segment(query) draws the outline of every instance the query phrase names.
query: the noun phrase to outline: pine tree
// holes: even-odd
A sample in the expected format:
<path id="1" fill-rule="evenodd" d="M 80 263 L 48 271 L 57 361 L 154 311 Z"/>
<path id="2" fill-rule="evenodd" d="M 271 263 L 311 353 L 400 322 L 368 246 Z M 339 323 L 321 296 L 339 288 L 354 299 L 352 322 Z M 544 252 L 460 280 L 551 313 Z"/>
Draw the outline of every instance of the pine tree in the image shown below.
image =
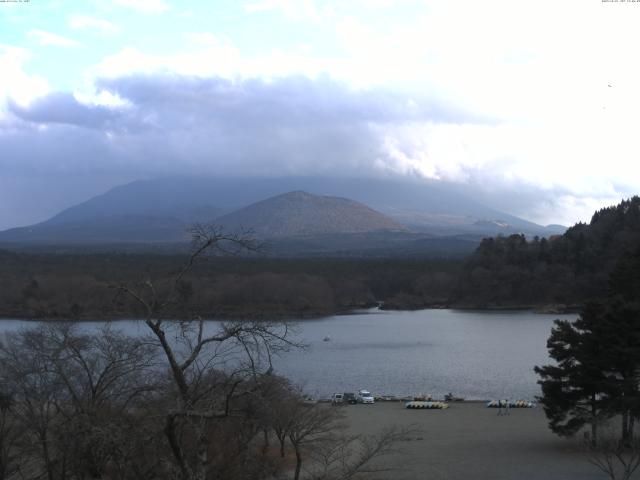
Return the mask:
<path id="1" fill-rule="evenodd" d="M 596 332 L 602 348 L 601 359 L 607 380 L 606 390 L 609 398 L 608 407 L 612 415 L 620 415 L 622 423 L 621 430 L 621 438 L 624 443 L 628 443 L 632 439 L 635 419 L 640 415 L 640 390 L 639 386 L 640 366 L 640 310 L 637 303 L 624 302 L 619 297 L 607 301 L 607 309 L 603 316 Z"/>
<path id="2" fill-rule="evenodd" d="M 535 368 L 543 394 L 540 400 L 548 417 L 551 430 L 560 435 L 572 436 L 586 424 L 591 424 L 592 440 L 595 445 L 597 424 L 600 420 L 617 416 L 622 420 L 621 441 L 626 444 L 632 441 L 635 419 L 640 417 L 640 249 L 631 255 L 623 255 L 610 278 L 610 288 L 608 296 L 602 302 L 591 302 L 583 308 L 579 319 L 574 322 L 556 321 L 547 345 L 551 356 L 558 364 Z"/>
<path id="3" fill-rule="evenodd" d="M 562 436 L 572 436 L 588 424 L 591 428 L 591 441 L 595 444 L 597 437 L 597 424 L 608 415 L 606 391 L 608 383 L 603 371 L 601 346 L 593 334 L 592 329 L 602 315 L 605 307 L 598 303 L 590 303 L 584 309 L 579 319 L 574 322 L 556 320 L 555 326 L 547 343 L 550 355 L 558 363 L 535 368 L 536 373 L 541 377 L 539 381 L 543 395 L 540 399 L 548 419 L 550 429 L 555 433 Z"/>

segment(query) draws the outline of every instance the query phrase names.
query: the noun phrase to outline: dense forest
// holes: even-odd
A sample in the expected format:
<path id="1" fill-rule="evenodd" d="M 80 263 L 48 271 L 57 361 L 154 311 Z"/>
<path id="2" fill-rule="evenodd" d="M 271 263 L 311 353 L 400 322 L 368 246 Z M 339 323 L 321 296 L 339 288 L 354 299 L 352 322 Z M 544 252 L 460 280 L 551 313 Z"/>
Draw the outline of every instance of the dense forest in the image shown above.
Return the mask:
<path id="1" fill-rule="evenodd" d="M 200 262 L 180 286 L 184 301 L 170 314 L 177 317 L 200 315 L 208 317 L 249 318 L 312 317 L 376 305 L 379 301 L 402 305 L 412 302 L 418 307 L 428 303 L 446 303 L 458 273 L 460 260 L 360 259 L 290 259 L 209 257 Z M 124 318 L 141 315 L 140 307 L 130 300 L 117 296 L 114 288 L 123 283 L 131 284 L 151 279 L 158 289 L 169 288 L 172 279 L 185 261 L 185 256 L 127 254 L 53 255 L 6 252 L 0 252 L 0 316 L 12 318 Z"/>
<path id="2" fill-rule="evenodd" d="M 504 308 L 515 307 L 545 309 L 577 308 L 589 299 L 606 295 L 609 274 L 617 263 L 640 247 L 640 197 L 634 197 L 617 205 L 597 211 L 589 224 L 578 223 L 561 236 L 527 239 L 522 234 L 484 239 L 474 253 L 466 259 L 386 258 L 333 258 L 207 257 L 181 282 L 182 302 L 171 314 L 177 317 L 200 315 L 210 318 L 250 318 L 313 317 L 381 304 L 386 308 L 408 309 L 429 307 Z M 114 287 L 152 279 L 157 288 L 169 288 L 170 281 L 184 262 L 185 255 L 138 254 L 132 253 L 53 254 L 0 251 L 0 316 L 22 318 L 114 318 L 140 316 L 141 308 L 131 301 L 117 296 Z"/>
<path id="3" fill-rule="evenodd" d="M 565 234 L 547 239 L 537 237 L 530 241 L 521 235 L 485 239 L 465 264 L 458 281 L 453 297 L 458 305 L 494 306 L 557 305 L 577 306 L 590 299 L 601 297 L 607 293 L 609 275 L 617 263 L 635 252 L 640 246 L 640 198 L 636 196 L 617 205 L 599 210 L 593 216 L 589 224 L 579 223 L 568 229 Z"/>

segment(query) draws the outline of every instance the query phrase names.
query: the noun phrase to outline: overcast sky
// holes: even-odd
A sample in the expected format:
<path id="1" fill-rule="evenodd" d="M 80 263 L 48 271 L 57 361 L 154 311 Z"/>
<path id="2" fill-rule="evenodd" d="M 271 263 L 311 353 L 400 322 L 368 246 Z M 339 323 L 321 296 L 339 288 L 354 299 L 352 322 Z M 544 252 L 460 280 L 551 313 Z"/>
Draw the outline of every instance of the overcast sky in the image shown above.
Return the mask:
<path id="1" fill-rule="evenodd" d="M 129 180 L 174 174 L 375 176 L 396 175 L 439 179 L 493 207 L 544 224 L 588 220 L 593 210 L 640 192 L 640 2 L 607 2 L 600 0 L 506 1 L 278 0 L 219 1 L 121 0 L 53 1 L 33 0 L 26 2 L 0 2 L 0 229 L 42 221 L 64 208 Z"/>

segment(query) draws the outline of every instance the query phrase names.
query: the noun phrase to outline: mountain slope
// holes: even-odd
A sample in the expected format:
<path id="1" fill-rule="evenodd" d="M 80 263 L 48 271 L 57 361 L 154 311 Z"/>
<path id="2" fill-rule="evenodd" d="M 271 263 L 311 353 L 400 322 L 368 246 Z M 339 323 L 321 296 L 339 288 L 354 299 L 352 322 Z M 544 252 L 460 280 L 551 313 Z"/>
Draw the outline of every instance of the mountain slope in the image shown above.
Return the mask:
<path id="1" fill-rule="evenodd" d="M 274 238 L 336 234 L 345 234 L 387 231 L 406 231 L 407 229 L 384 215 L 364 205 L 349 199 L 314 195 L 300 191 L 294 191 L 267 199 L 250 205 L 230 214 L 220 217 L 215 221 L 231 231 L 250 229 L 258 236 L 264 238 Z"/>
<path id="2" fill-rule="evenodd" d="M 465 233 L 483 234 L 514 233 L 519 232 L 542 235 L 562 232 L 555 229 L 551 232 L 544 227 L 508 214 L 489 208 L 433 182 L 387 179 L 362 178 L 297 177 L 275 178 L 202 178 L 181 177 L 138 181 L 121 186 L 67 209 L 43 223 L 63 223 L 84 221 L 98 217 L 128 215 L 169 216 L 186 221 L 207 221 L 264 199 L 291 191 L 301 190 L 317 195 L 349 198 L 367 205 L 416 231 L 446 235 Z M 478 221 L 494 222 L 483 225 L 473 225 Z"/>
<path id="3" fill-rule="evenodd" d="M 348 198 L 366 205 L 418 233 L 441 236 L 463 235 L 482 236 L 516 233 L 545 236 L 563 232 L 562 227 L 550 229 L 489 208 L 432 182 L 402 181 L 396 179 L 292 177 L 280 178 L 203 178 L 180 177 L 138 181 L 117 187 L 61 212 L 47 221 L 27 227 L 11 229 L 0 233 L 0 243 L 52 245 L 50 244 L 109 244 L 113 243 L 176 242 L 185 240 L 185 228 L 195 222 L 215 222 L 223 216 L 254 203 L 286 192 L 302 190 L 314 195 Z"/>
<path id="4" fill-rule="evenodd" d="M 137 214 L 139 215 L 116 215 L 91 218 L 81 221 L 57 223 L 53 222 L 45 222 L 34 226 L 11 229 L 0 233 L 0 242 L 18 244 L 65 245 L 129 243 L 182 242 L 190 240 L 185 233 L 189 223 L 171 216 L 156 216 Z"/>

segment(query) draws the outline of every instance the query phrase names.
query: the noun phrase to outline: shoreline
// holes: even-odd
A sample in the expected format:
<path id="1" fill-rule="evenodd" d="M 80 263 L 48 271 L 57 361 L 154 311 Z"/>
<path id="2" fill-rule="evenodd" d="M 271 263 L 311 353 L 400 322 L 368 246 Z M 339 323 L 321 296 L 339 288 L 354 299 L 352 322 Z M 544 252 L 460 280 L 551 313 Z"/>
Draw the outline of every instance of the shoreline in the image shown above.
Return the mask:
<path id="1" fill-rule="evenodd" d="M 446 306 L 442 304 L 400 308 L 392 307 L 380 302 L 374 305 L 366 306 L 358 306 L 351 309 L 340 309 L 332 311 L 304 312 L 287 312 L 275 314 L 267 314 L 263 313 L 223 315 L 207 317 L 206 321 L 235 321 L 239 320 L 256 321 L 298 321 L 317 320 L 337 316 L 363 315 L 372 314 L 376 312 L 399 312 L 404 311 L 411 312 L 427 310 L 452 310 L 452 311 L 489 313 L 496 312 L 529 312 L 544 315 L 551 315 L 578 314 L 581 307 L 574 305 L 570 306 L 560 305 L 519 305 L 507 306 L 503 305 L 487 306 L 459 305 L 451 304 Z M 86 317 L 69 318 L 61 315 L 51 316 L 39 316 L 14 312 L 0 312 L 0 321 L 9 320 L 14 320 L 30 322 L 72 322 L 76 323 L 117 321 L 128 320 L 137 320 L 144 321 L 146 317 L 133 315 L 126 316 L 113 316 L 109 315 Z M 189 321 L 189 318 L 174 317 L 171 321 Z"/>
<path id="2" fill-rule="evenodd" d="M 381 304 L 380 310 L 397 311 L 413 311 L 431 309 L 435 310 L 440 309 L 448 310 L 488 312 L 507 311 L 531 311 L 532 313 L 547 314 L 566 314 L 579 313 L 582 307 L 581 305 L 548 304 L 506 305 L 486 305 L 458 304 L 453 303 L 449 304 L 433 304 L 422 306 L 404 306 L 400 305 L 398 306 Z"/>

